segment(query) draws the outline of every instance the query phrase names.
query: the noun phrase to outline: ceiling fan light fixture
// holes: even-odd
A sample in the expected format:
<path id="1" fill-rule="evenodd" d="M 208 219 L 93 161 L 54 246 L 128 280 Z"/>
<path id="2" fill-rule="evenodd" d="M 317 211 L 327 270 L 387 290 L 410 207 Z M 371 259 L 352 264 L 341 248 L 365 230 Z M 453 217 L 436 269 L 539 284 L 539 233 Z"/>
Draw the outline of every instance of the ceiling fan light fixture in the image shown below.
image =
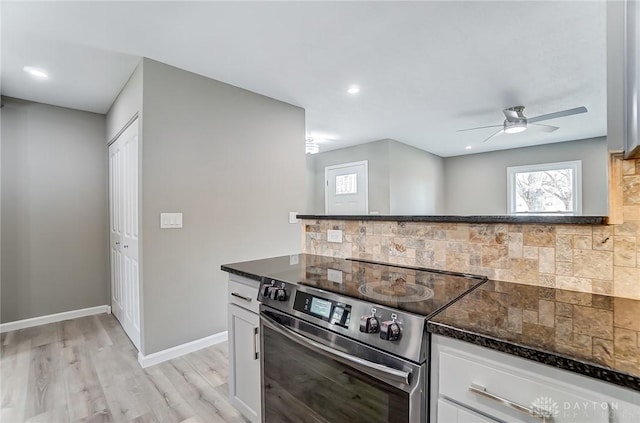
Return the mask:
<path id="1" fill-rule="evenodd" d="M 315 142 L 313 138 L 307 138 L 305 142 L 305 153 L 308 154 L 315 154 L 319 152 L 319 144 Z"/>
<path id="2" fill-rule="evenodd" d="M 528 118 L 524 114 L 525 106 L 514 106 L 502 110 L 506 118 L 502 125 L 493 125 L 476 127 L 457 130 L 456 132 L 462 132 L 490 128 L 501 128 L 484 140 L 483 143 L 488 141 L 499 135 L 504 133 L 511 134 L 519 133 L 526 130 L 529 122 L 545 132 L 552 132 L 560 128 L 559 127 L 538 123 L 540 122 L 579 114 L 588 112 L 587 108 L 583 106 Z"/>
<path id="3" fill-rule="evenodd" d="M 505 119 L 503 126 L 504 126 L 504 132 L 509 134 L 513 134 L 522 132 L 527 129 L 527 122 L 526 118 L 521 118 L 523 119 L 518 118 L 518 119 L 511 120 Z"/>

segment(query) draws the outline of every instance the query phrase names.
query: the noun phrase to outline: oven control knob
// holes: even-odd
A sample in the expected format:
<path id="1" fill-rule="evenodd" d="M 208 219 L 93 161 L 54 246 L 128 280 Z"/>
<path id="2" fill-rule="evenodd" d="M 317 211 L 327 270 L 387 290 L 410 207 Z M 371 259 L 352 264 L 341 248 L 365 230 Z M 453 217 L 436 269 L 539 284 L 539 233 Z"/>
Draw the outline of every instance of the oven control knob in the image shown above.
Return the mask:
<path id="1" fill-rule="evenodd" d="M 274 286 L 270 286 L 267 290 L 267 296 L 272 300 L 277 300 L 278 288 Z"/>
<path id="2" fill-rule="evenodd" d="M 401 335 L 401 330 L 400 326 L 397 322 L 393 321 L 386 321 L 382 323 L 380 329 L 380 338 L 384 340 L 392 341 L 396 341 L 400 339 Z"/>
<path id="3" fill-rule="evenodd" d="M 287 294 L 284 288 L 279 288 L 274 286 L 270 286 L 268 290 L 268 296 L 271 300 L 280 301 L 286 301 L 287 299 Z"/>
<path id="4" fill-rule="evenodd" d="M 379 323 L 378 319 L 374 316 L 362 316 L 360 320 L 360 332 L 367 333 L 377 333 L 379 330 Z"/>
<path id="5" fill-rule="evenodd" d="M 285 289 L 283 288 L 279 289 L 277 289 L 276 296 L 276 300 L 279 301 L 286 301 L 287 299 L 287 294 Z"/>
<path id="6" fill-rule="evenodd" d="M 265 297 L 269 297 L 269 289 L 273 286 L 270 284 L 263 284 L 262 287 L 262 296 Z"/>

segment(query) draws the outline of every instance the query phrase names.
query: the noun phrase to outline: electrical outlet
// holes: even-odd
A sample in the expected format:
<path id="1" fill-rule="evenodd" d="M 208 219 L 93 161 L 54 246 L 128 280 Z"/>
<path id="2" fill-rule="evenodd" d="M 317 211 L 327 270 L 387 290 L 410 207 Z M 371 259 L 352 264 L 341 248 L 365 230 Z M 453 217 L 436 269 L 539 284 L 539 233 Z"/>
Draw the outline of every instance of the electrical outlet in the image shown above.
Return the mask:
<path id="1" fill-rule="evenodd" d="M 327 233 L 327 240 L 328 242 L 339 243 L 343 243 L 342 232 L 341 230 L 328 230 Z"/>
<path id="2" fill-rule="evenodd" d="M 327 269 L 327 279 L 332 282 L 337 283 L 343 283 L 343 272 L 339 270 L 332 269 L 328 268 L 330 269 Z"/>

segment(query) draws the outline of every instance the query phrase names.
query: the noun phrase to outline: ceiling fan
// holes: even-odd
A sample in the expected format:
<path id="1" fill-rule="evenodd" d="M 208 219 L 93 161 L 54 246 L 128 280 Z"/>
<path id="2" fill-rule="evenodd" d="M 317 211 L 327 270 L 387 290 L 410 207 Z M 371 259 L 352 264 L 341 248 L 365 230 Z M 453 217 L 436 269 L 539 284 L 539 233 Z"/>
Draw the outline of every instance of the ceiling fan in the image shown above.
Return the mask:
<path id="1" fill-rule="evenodd" d="M 552 132 L 560 128 L 559 127 L 537 123 L 542 121 L 579 114 L 587 112 L 587 108 L 583 106 L 575 108 L 543 115 L 531 118 L 527 118 L 523 113 L 525 106 L 514 106 L 503 110 L 503 112 L 506 118 L 502 125 L 495 125 L 463 129 L 456 131 L 459 132 L 489 128 L 501 128 L 483 141 L 484 142 L 488 141 L 501 133 L 506 133 L 510 134 L 522 132 L 526 130 L 529 124 L 534 125 L 546 132 Z"/>
<path id="2" fill-rule="evenodd" d="M 320 152 L 320 146 L 324 144 L 329 144 L 337 140 L 332 138 L 328 138 L 325 136 L 323 134 L 321 138 L 315 138 L 311 136 L 307 136 L 305 140 L 305 150 L 306 154 L 315 154 Z"/>

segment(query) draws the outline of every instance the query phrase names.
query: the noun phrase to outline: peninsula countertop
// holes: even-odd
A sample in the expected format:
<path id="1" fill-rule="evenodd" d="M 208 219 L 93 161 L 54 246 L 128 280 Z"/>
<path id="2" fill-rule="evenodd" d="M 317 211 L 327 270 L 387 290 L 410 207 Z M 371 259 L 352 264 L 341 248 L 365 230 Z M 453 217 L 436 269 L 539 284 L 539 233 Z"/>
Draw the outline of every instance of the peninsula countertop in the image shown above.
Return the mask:
<path id="1" fill-rule="evenodd" d="M 595 378 L 604 381 L 640 391 L 640 300 L 490 280 L 465 296 L 427 322 L 427 328 L 429 332 L 461 340 Z"/>
<path id="2" fill-rule="evenodd" d="M 604 381 L 640 391 L 640 300 L 497 281 L 488 281 L 428 320 L 426 328 L 429 332 L 461 340 L 595 378 Z M 339 268 L 352 266 L 351 260 L 306 254 L 291 255 L 222 265 L 221 270 L 258 281 L 264 276 L 294 283 L 306 279 L 308 268 L 329 266 Z"/>

